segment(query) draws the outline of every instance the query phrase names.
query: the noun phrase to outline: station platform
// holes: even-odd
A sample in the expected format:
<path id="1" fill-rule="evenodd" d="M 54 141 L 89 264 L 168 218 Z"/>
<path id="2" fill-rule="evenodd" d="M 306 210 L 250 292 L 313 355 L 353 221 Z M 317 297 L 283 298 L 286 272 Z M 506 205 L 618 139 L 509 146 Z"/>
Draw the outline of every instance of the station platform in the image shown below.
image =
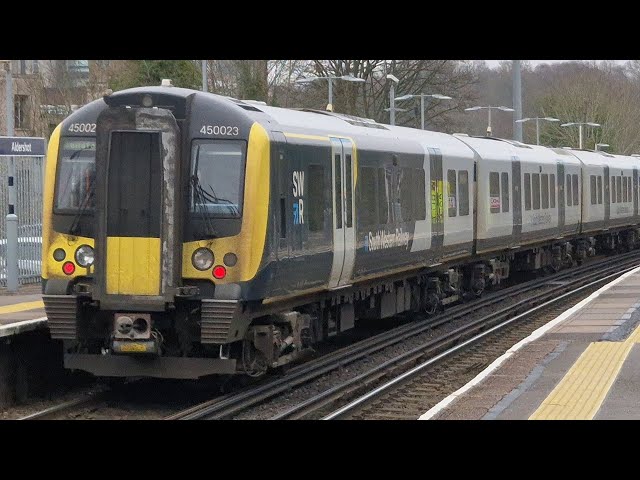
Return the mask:
<path id="1" fill-rule="evenodd" d="M 443 400 L 421 416 L 420 420 L 438 419 L 477 420 L 483 419 L 536 420 L 640 419 L 640 297 L 640 267 L 624 274 L 601 288 L 514 346 L 466 385 Z"/>
<path id="2" fill-rule="evenodd" d="M 43 328 L 47 326 L 47 320 L 42 299 L 42 295 L 39 293 L 41 286 L 38 284 L 21 287 L 17 294 L 9 294 L 4 291 L 0 291 L 0 338 L 9 336 L 24 332 Z"/>

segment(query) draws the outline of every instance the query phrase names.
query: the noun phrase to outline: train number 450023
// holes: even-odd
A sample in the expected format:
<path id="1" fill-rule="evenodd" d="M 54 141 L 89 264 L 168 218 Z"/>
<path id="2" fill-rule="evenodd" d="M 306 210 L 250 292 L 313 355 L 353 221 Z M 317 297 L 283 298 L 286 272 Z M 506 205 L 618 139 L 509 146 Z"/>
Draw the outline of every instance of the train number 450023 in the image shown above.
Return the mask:
<path id="1" fill-rule="evenodd" d="M 203 125 L 201 129 L 200 128 L 200 133 L 210 135 L 220 135 L 239 136 L 239 130 L 237 126 L 222 126 L 214 125 L 216 126 L 207 125 Z"/>

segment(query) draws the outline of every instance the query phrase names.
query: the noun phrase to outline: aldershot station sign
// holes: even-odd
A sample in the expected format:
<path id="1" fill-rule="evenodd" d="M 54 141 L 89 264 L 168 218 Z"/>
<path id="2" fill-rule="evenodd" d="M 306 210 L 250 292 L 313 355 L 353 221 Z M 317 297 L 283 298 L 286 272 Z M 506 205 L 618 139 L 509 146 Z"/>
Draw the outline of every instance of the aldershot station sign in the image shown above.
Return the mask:
<path id="1" fill-rule="evenodd" d="M 0 136 L 0 156 L 45 156 L 45 142 L 44 138 L 36 137 L 12 137 Z"/>

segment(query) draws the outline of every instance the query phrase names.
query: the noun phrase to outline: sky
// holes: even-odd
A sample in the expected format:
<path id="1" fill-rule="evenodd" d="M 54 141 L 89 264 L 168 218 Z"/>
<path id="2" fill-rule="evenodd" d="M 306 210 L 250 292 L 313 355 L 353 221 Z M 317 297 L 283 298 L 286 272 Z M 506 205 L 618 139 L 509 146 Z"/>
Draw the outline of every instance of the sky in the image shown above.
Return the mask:
<path id="1" fill-rule="evenodd" d="M 566 62 L 571 60 L 527 60 L 534 68 L 541 64 L 549 64 Z M 485 60 L 488 66 L 492 68 L 498 67 L 501 60 Z M 617 63 L 623 64 L 627 62 L 627 60 L 613 60 Z M 593 60 L 576 60 L 579 61 L 591 62 Z M 598 62 L 601 60 L 597 60 Z"/>

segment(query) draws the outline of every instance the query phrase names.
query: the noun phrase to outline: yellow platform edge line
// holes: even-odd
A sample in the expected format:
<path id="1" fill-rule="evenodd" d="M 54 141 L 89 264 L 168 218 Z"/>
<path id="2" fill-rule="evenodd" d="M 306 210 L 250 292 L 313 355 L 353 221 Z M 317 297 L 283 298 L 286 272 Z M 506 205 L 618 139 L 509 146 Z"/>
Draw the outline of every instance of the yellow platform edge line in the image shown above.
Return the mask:
<path id="1" fill-rule="evenodd" d="M 26 302 L 8 305 L 0 306 L 0 314 L 7 314 L 20 312 L 30 310 L 36 309 L 40 309 L 44 308 L 44 304 L 42 300 L 37 300 L 39 301 Z"/>
<path id="2" fill-rule="evenodd" d="M 640 343 L 640 326 L 638 326 L 624 342 L 593 342 L 587 347 L 561 380 L 533 414 L 528 418 L 532 420 L 554 419 L 577 420 L 589 420 L 595 417 L 635 343 Z"/>

